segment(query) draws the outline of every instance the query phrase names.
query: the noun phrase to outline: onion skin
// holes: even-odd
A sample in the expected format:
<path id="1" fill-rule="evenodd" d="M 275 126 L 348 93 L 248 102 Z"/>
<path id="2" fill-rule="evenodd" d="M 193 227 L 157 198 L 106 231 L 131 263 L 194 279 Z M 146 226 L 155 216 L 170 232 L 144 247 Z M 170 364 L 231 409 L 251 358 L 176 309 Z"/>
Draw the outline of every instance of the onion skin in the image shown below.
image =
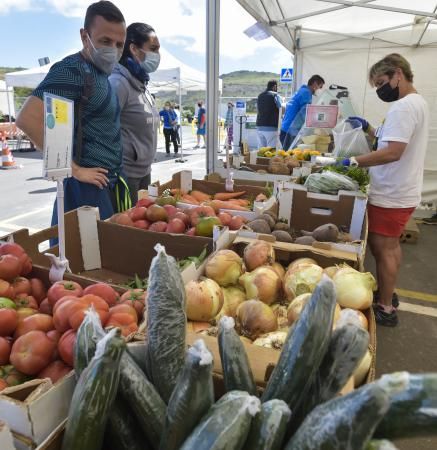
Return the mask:
<path id="1" fill-rule="evenodd" d="M 288 333 L 285 331 L 278 331 L 269 333 L 263 335 L 256 339 L 253 343 L 254 345 L 266 348 L 270 348 L 274 349 L 281 350 L 283 346 Z"/>
<path id="2" fill-rule="evenodd" d="M 306 293 L 299 296 L 292 300 L 287 309 L 287 313 L 288 323 L 289 326 L 293 325 L 299 318 L 304 307 L 311 297 L 311 293 Z"/>
<path id="3" fill-rule="evenodd" d="M 276 303 L 272 305 L 271 306 L 271 307 L 276 316 L 278 320 L 278 327 L 279 331 L 288 330 L 288 328 L 287 307 L 283 305 Z"/>
<path id="4" fill-rule="evenodd" d="M 373 298 L 373 290 L 376 289 L 376 282 L 372 274 L 368 272 L 364 273 L 359 272 L 349 267 L 339 269 L 333 278 L 338 302 L 342 308 L 349 308 L 361 310 L 364 310 L 372 306 Z"/>
<path id="5" fill-rule="evenodd" d="M 291 262 L 287 268 L 287 271 L 301 264 L 313 264 L 317 265 L 317 263 L 314 259 L 310 258 L 299 258 Z"/>
<path id="6" fill-rule="evenodd" d="M 222 290 L 224 298 L 224 303 L 222 308 L 217 319 L 223 316 L 236 317 L 237 309 L 240 304 L 246 300 L 246 295 L 243 289 L 239 286 L 229 286 L 227 287 L 223 287 Z"/>
<path id="7" fill-rule="evenodd" d="M 365 380 L 367 376 L 371 366 L 372 360 L 372 356 L 369 350 L 367 350 L 365 355 L 358 366 L 354 372 L 353 376 L 354 378 L 354 387 L 356 388 L 360 386 Z"/>
<path id="8" fill-rule="evenodd" d="M 283 280 L 286 272 L 284 268 L 280 263 L 276 262 L 272 264 L 271 268 L 277 273 L 281 280 Z"/>
<path id="9" fill-rule="evenodd" d="M 237 328 L 243 336 L 247 337 L 253 341 L 262 335 L 277 330 L 278 326 L 278 322 L 276 316 L 269 306 L 259 300 L 247 300 L 238 307 L 236 320 L 237 324 Z"/>
<path id="10" fill-rule="evenodd" d="M 312 292 L 323 277 L 323 269 L 317 265 L 304 263 L 288 269 L 285 275 L 283 284 L 284 286 L 284 292 L 287 300 L 290 301 L 302 294 Z M 306 278 L 302 277 L 300 273 L 306 273 Z"/>
<path id="11" fill-rule="evenodd" d="M 266 265 L 272 264 L 275 260 L 274 250 L 272 246 L 269 242 L 262 240 L 258 240 L 251 243 L 245 247 L 243 257 L 244 263 L 247 271 L 252 271 L 261 266 Z"/>
<path id="12" fill-rule="evenodd" d="M 204 322 L 213 319 L 220 311 L 223 305 L 223 293 L 219 285 L 213 280 L 209 279 L 205 279 L 201 281 L 191 281 L 187 283 L 185 287 L 187 303 L 186 308 L 187 314 L 187 318 L 192 321 L 197 321 Z"/>
<path id="13" fill-rule="evenodd" d="M 207 277 L 217 282 L 219 285 L 224 287 L 237 284 L 239 278 L 243 272 L 243 267 L 242 260 L 237 253 L 230 250 L 220 250 L 211 257 L 206 264 L 205 273 Z"/>
<path id="14" fill-rule="evenodd" d="M 349 308 L 344 308 L 340 313 L 336 323 L 335 324 L 336 327 L 340 327 L 350 323 L 363 328 L 368 331 L 368 321 L 365 315 L 361 311 Z"/>
<path id="15" fill-rule="evenodd" d="M 332 279 L 335 275 L 339 269 L 339 267 L 337 266 L 329 266 L 324 269 L 323 272 Z"/>
<path id="16" fill-rule="evenodd" d="M 281 294 L 282 284 L 280 277 L 270 266 L 261 266 L 251 272 L 242 275 L 239 280 L 240 284 L 244 287 L 247 298 L 256 298 L 269 305 L 280 299 Z"/>

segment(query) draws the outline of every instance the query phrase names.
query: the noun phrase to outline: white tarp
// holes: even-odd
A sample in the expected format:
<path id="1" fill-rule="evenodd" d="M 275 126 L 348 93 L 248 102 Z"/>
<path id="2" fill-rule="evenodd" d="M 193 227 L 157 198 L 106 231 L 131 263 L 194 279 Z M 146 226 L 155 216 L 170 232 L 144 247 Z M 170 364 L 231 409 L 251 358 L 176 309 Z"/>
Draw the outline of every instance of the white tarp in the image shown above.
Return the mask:
<path id="1" fill-rule="evenodd" d="M 3 114 L 7 114 L 15 117 L 14 100 L 14 93 L 12 87 L 7 87 L 5 81 L 0 80 L 0 112 Z"/>
<path id="2" fill-rule="evenodd" d="M 388 106 L 379 100 L 367 80 L 368 70 L 372 64 L 387 54 L 394 52 L 402 54 L 411 63 L 414 74 L 414 85 L 427 101 L 431 112 L 428 147 L 426 158 L 423 193 L 422 197 L 424 201 L 437 201 L 437 83 L 437 50 L 437 0 L 376 0 L 357 0 L 353 1 L 337 0 L 237 0 L 254 18 L 268 27 L 272 35 L 295 55 L 296 86 L 306 82 L 309 76 L 317 73 L 324 77 L 327 86 L 332 83 L 348 87 L 351 94 L 351 99 L 357 114 L 362 115 L 374 125 L 378 125 L 384 117 Z"/>

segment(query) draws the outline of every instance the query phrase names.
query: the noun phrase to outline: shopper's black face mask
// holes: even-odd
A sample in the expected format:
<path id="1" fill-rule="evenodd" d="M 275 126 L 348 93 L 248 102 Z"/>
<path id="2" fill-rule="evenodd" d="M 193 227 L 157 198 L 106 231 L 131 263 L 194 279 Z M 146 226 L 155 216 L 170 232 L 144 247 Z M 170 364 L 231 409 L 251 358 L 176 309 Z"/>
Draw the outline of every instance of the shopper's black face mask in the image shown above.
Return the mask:
<path id="1" fill-rule="evenodd" d="M 385 102 L 391 102 L 395 101 L 399 99 L 399 79 L 398 81 L 398 85 L 394 88 L 392 88 L 389 82 L 386 83 L 380 87 L 376 90 L 376 93 L 381 100 Z"/>

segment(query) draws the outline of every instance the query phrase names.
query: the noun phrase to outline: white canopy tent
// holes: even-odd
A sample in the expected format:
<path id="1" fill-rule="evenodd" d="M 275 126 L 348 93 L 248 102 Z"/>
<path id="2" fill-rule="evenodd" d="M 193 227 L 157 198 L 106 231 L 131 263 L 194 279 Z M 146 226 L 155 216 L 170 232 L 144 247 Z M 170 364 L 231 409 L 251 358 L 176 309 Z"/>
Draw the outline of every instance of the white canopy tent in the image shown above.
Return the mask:
<path id="1" fill-rule="evenodd" d="M 351 93 L 354 109 L 375 125 L 381 122 L 389 106 L 382 103 L 367 83 L 367 73 L 372 64 L 387 54 L 394 52 L 401 53 L 411 64 L 415 75 L 414 84 L 428 102 L 431 114 L 428 146 L 425 167 L 423 194 L 423 201 L 437 201 L 437 86 L 435 81 L 437 77 L 437 0 L 351 0 L 237 0 L 270 34 L 294 54 L 295 88 L 315 73 L 322 75 L 328 85 L 332 83 L 348 87 Z"/>
<path id="2" fill-rule="evenodd" d="M 8 114 L 10 116 L 15 116 L 14 102 L 13 99 L 14 95 L 13 88 L 6 85 L 5 81 L 0 80 L 0 112 L 4 114 Z"/>

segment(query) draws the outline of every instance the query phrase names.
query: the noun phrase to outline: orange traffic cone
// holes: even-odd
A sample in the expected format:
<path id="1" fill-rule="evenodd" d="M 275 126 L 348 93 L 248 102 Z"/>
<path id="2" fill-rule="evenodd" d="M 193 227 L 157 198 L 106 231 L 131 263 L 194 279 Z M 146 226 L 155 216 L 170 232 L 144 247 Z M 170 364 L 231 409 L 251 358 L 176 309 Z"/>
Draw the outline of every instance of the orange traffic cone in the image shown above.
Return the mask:
<path id="1" fill-rule="evenodd" d="M 2 168 L 9 168 L 14 167 L 16 163 L 15 162 L 12 153 L 9 148 L 4 134 L 2 133 L 1 132 L 2 146 Z"/>

